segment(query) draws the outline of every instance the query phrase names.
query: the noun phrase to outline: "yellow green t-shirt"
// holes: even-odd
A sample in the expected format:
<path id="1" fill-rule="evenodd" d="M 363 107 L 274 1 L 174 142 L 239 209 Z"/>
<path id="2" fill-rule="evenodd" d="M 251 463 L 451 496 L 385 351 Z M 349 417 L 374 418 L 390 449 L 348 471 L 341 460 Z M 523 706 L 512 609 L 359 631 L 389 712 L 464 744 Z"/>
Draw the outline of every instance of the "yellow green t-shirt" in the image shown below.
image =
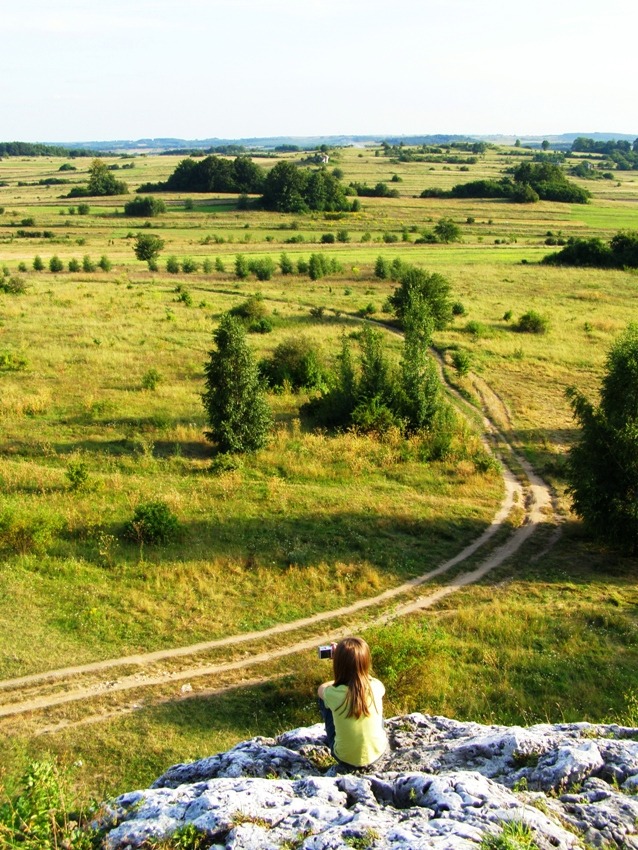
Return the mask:
<path id="1" fill-rule="evenodd" d="M 370 714 L 358 718 L 346 716 L 347 708 L 345 701 L 347 693 L 347 685 L 330 685 L 325 688 L 323 699 L 325 704 L 332 712 L 335 725 L 335 736 L 334 753 L 339 760 L 354 766 L 364 766 L 376 761 L 383 753 L 388 745 L 383 726 L 382 700 L 385 692 L 383 684 L 375 678 L 370 678 L 371 695 L 368 705 Z"/>

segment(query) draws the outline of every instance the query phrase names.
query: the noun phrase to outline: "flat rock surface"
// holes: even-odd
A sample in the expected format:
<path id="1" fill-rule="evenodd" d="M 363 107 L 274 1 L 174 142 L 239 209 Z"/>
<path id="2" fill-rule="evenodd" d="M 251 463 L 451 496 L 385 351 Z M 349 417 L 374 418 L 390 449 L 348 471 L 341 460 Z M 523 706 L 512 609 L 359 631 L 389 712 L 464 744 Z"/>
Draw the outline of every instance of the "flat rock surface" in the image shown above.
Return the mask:
<path id="1" fill-rule="evenodd" d="M 239 744 L 230 750 L 192 763 L 173 766 L 148 789 L 128 793 L 107 804 L 99 824 L 104 830 L 107 850 L 133 850 L 149 839 L 165 838 L 189 825 L 205 835 L 211 847 L 229 850 L 265 850 L 294 847 L 300 850 L 338 850 L 349 847 L 401 850 L 460 850 L 479 847 L 485 834 L 498 835 L 505 830 L 527 829 L 539 849 L 593 847 L 638 849 L 638 728 L 580 723 L 522 727 L 486 726 L 416 713 L 386 721 L 390 750 L 373 767 L 354 773 L 341 772 L 327 751 L 323 724 L 288 731 L 275 739 L 258 737 Z"/>

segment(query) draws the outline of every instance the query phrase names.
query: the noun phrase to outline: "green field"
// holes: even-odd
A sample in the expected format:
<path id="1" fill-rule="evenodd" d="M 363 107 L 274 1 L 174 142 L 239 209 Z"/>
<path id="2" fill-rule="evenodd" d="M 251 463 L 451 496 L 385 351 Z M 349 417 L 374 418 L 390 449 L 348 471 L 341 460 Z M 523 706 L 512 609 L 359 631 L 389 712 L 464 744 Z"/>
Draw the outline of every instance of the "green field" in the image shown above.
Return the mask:
<path id="1" fill-rule="evenodd" d="M 342 168 L 344 182 L 386 183 L 399 191 L 399 198 L 361 198 L 362 210 L 339 217 L 237 209 L 237 197 L 166 194 L 167 211 L 147 223 L 122 214 L 127 197 L 65 199 L 60 195 L 87 179 L 90 160 L 72 160 L 78 171 L 58 171 L 65 159 L 31 158 L 0 160 L 0 264 L 27 284 L 24 294 L 0 293 L 0 518 L 0 679 L 261 630 L 378 594 L 423 573 L 456 554 L 487 527 L 502 501 L 503 485 L 498 472 L 481 464 L 482 445 L 473 429 L 461 423 L 452 450 L 441 459 L 425 461 L 425 438 L 313 431 L 298 412 L 308 394 L 272 393 L 275 430 L 268 448 L 227 468 L 216 465 L 201 400 L 205 364 L 221 314 L 259 291 L 273 323 L 273 333 L 248 336 L 256 357 L 266 357 L 285 339 L 305 334 L 317 345 L 326 364 L 334 361 L 343 334 L 357 336 L 366 307 L 374 319 L 391 320 L 386 301 L 396 285 L 373 275 L 378 255 L 444 274 L 462 311 L 434 340 L 453 382 L 478 408 L 481 380 L 494 390 L 506 411 L 498 423 L 508 440 L 551 485 L 563 528 L 561 540 L 538 558 L 542 546 L 531 543 L 482 582 L 403 622 L 369 631 L 378 673 L 387 684 L 389 713 L 417 710 L 491 722 L 629 718 L 638 688 L 638 596 L 634 561 L 610 553 L 585 538 L 565 496 L 564 461 L 575 430 L 564 389 L 573 384 L 594 398 L 609 346 L 630 321 L 638 321 L 638 276 L 633 272 L 539 266 L 550 237 L 601 236 L 638 227 L 638 186 L 631 172 L 615 172 L 615 180 L 577 181 L 594 194 L 588 206 L 542 202 L 521 206 L 500 201 L 419 198 L 422 189 L 499 175 L 514 162 L 509 150 L 492 148 L 466 171 L 439 163 L 393 162 L 372 150 L 348 148 L 333 153 L 330 166 Z M 52 711 L 47 735 L 40 714 L 0 719 L 5 779 L 10 784 L 30 759 L 50 753 L 77 767 L 77 782 L 101 797 L 146 783 L 172 763 L 206 755 L 246 737 L 314 721 L 313 690 L 326 672 L 303 652 L 252 671 L 273 681 L 246 685 L 252 674 L 203 678 L 187 700 L 177 686 L 140 690 L 129 705 L 114 699 Z M 302 273 L 241 281 L 234 274 L 235 256 L 279 258 L 283 251 L 295 262 L 319 251 L 337 260 L 342 269 L 315 282 Z M 181 537 L 166 547 L 140 546 L 123 538 L 122 529 L 139 503 L 162 498 L 179 518 Z M 108 158 L 131 187 L 168 178 L 180 157 Z M 138 232 L 156 233 L 166 242 L 155 273 L 134 257 L 133 242 Z M 462 228 L 459 244 L 415 244 L 443 216 Z M 550 319 L 547 335 L 517 333 L 514 322 L 531 308 Z M 68 272 L 68 262 L 109 257 L 111 271 Z M 200 263 L 196 273 L 167 274 L 164 263 L 171 256 Z M 459 378 L 450 358 L 459 349 L 469 354 L 473 376 Z M 69 473 L 80 463 L 87 472 L 86 486 L 75 490 Z M 387 332 L 387 346 L 394 361 L 401 357 L 401 339 Z M 321 236 L 346 229 L 348 241 L 322 245 Z M 203 260 L 222 261 L 225 271 L 201 272 Z M 62 176 L 72 184 L 44 186 L 37 181 Z M 65 263 L 62 273 L 47 270 L 54 254 Z M 160 377 L 155 389 L 145 387 L 151 369 Z M 335 620 L 318 637 L 349 623 Z M 234 686 L 223 694 L 206 693 L 222 685 Z M 46 270 L 33 271 L 36 254 Z M 246 652 L 264 649 L 258 640 Z"/>

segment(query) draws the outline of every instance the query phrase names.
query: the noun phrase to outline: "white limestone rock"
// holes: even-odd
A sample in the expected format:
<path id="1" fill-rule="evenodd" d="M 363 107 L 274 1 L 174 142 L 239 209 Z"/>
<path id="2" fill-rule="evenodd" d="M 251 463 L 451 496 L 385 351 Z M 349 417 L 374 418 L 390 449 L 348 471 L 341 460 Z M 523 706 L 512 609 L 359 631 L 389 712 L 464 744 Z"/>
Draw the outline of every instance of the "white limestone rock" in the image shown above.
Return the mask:
<path id="1" fill-rule="evenodd" d="M 104 850 L 136 850 L 151 838 L 165 838 L 189 823 L 205 834 L 215 848 L 233 850 L 268 850 L 288 845 L 305 850 L 341 850 L 357 841 L 380 850 L 478 850 L 485 833 L 499 834 L 507 821 L 525 822 L 533 832 L 535 841 L 540 850 L 572 850 L 585 842 L 594 847 L 614 846 L 638 850 L 638 730 L 615 725 L 565 724 L 524 727 L 485 726 L 415 713 L 386 722 L 391 751 L 370 770 L 347 774 L 325 769 L 327 748 L 322 724 L 289 731 L 277 738 L 256 738 L 241 743 L 227 752 L 189 764 L 173 766 L 147 790 L 127 793 L 105 807 L 100 824 L 105 833 Z"/>

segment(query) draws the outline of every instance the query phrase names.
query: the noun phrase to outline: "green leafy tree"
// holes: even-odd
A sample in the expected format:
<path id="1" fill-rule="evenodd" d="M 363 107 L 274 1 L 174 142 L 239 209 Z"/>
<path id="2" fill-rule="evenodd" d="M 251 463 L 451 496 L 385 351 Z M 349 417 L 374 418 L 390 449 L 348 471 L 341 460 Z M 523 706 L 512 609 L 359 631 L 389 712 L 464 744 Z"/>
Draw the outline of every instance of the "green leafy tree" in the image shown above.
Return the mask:
<path id="1" fill-rule="evenodd" d="M 260 380 L 258 367 L 246 342 L 246 333 L 242 322 L 237 318 L 225 313 L 213 335 L 216 348 L 211 351 L 205 367 L 206 389 L 202 396 L 210 429 L 206 436 L 224 453 L 254 451 L 266 445 L 271 428 L 272 418 Z"/>
<path id="2" fill-rule="evenodd" d="M 140 233 L 135 237 L 133 250 L 137 259 L 141 261 L 149 262 L 157 259 L 161 251 L 164 247 L 164 241 L 158 236 L 154 234 L 144 234 Z"/>
<path id="3" fill-rule="evenodd" d="M 398 319 L 403 323 L 405 313 L 411 302 L 417 297 L 427 305 L 431 313 L 435 330 L 442 330 L 448 325 L 452 318 L 452 307 L 450 299 L 450 286 L 448 280 L 438 273 L 430 273 L 412 266 L 402 266 L 399 275 L 400 285 L 388 299 Z"/>
<path id="4" fill-rule="evenodd" d="M 458 241 L 461 239 L 461 229 L 451 218 L 441 218 L 434 227 L 433 230 L 436 237 L 439 242 L 448 243 Z"/>
<path id="5" fill-rule="evenodd" d="M 103 196 L 125 194 L 128 192 L 128 188 L 124 182 L 116 179 L 112 171 L 110 171 L 106 163 L 96 157 L 93 161 L 89 171 L 89 180 L 87 188 L 87 194 L 91 196 Z"/>
<path id="6" fill-rule="evenodd" d="M 401 365 L 401 411 L 408 431 L 417 432 L 431 426 L 442 402 L 440 382 L 435 364 L 429 352 L 434 324 L 434 319 L 428 303 L 421 297 L 420 293 L 416 293 L 411 299 L 404 313 L 404 347 Z"/>
<path id="7" fill-rule="evenodd" d="M 567 392 L 574 414 L 580 425 L 580 432 L 568 455 L 568 479 L 574 509 L 595 536 L 628 550 L 634 555 L 638 554 L 638 324 L 631 324 L 611 348 L 608 357 L 598 405 L 593 404 L 573 386 Z"/>

